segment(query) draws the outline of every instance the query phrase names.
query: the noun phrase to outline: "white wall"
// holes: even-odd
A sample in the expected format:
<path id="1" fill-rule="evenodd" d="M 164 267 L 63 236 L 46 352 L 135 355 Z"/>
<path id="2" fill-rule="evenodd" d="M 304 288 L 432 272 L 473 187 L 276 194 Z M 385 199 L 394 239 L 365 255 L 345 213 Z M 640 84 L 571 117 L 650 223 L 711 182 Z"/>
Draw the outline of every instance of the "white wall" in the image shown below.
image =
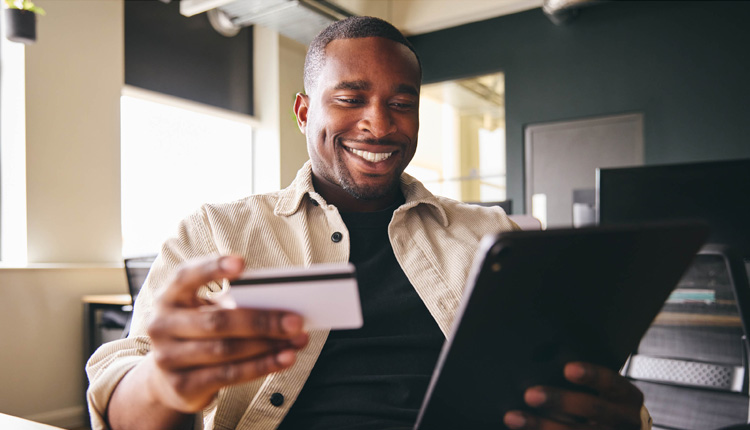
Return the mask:
<path id="1" fill-rule="evenodd" d="M 255 115 L 259 123 L 254 132 L 253 183 L 253 190 L 256 194 L 276 190 L 281 187 L 280 168 L 280 152 L 279 111 L 280 101 L 278 97 L 280 66 L 278 59 L 279 55 L 279 34 L 259 26 L 254 26 L 253 41 L 253 60 L 254 94 L 255 98 L 254 105 Z"/>
<path id="2" fill-rule="evenodd" d="M 456 0 L 332 0 L 337 4 L 358 15 L 366 15 L 379 17 L 390 22 L 406 34 L 411 35 L 419 34 L 513 13 L 542 6 L 542 0 L 461 0 L 458 8 Z"/>
<path id="3" fill-rule="evenodd" d="M 280 176 L 281 186 L 286 186 L 294 179 L 299 168 L 309 158 L 307 150 L 305 136 L 299 131 L 293 109 L 295 97 L 298 92 L 304 92 L 303 72 L 306 50 L 305 46 L 291 39 L 280 36 L 279 53 L 279 61 L 282 66 L 279 71 L 279 118 L 281 166 Z"/>
<path id="4" fill-rule="evenodd" d="M 308 158 L 305 139 L 297 127 L 293 111 L 294 95 L 303 90 L 303 70 L 306 47 L 273 31 L 254 25 L 254 68 L 255 114 L 259 123 L 255 133 L 254 146 L 254 168 L 253 189 L 255 193 L 269 192 L 287 186 L 294 178 L 298 169 Z"/>
<path id="5" fill-rule="evenodd" d="M 83 308 L 80 296 L 98 293 L 124 293 L 127 289 L 123 269 L 119 267 L 52 267 L 44 268 L 0 269 L 0 371 L 2 375 L 0 386 L 0 412 L 68 428 L 75 428 L 85 422 L 84 403 Z"/>
<path id="6" fill-rule="evenodd" d="M 121 261 L 120 196 L 120 94 L 124 81 L 124 29 L 122 0 L 48 0 L 38 2 L 48 13 L 38 20 L 38 43 L 26 48 L 26 125 L 28 261 L 32 263 L 89 263 L 93 262 L 116 263 Z"/>

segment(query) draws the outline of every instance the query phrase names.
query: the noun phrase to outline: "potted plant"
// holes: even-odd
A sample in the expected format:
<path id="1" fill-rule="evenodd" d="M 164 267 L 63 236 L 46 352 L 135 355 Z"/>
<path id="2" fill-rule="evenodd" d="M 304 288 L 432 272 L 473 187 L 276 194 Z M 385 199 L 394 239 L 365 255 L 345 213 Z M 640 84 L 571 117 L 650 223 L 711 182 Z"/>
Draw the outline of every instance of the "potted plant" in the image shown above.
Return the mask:
<path id="1" fill-rule="evenodd" d="M 44 15 L 45 13 L 43 9 L 37 6 L 30 0 L 4 0 L 7 7 L 5 11 L 5 30 L 6 36 L 9 40 L 26 44 L 30 44 L 36 42 L 36 14 Z"/>

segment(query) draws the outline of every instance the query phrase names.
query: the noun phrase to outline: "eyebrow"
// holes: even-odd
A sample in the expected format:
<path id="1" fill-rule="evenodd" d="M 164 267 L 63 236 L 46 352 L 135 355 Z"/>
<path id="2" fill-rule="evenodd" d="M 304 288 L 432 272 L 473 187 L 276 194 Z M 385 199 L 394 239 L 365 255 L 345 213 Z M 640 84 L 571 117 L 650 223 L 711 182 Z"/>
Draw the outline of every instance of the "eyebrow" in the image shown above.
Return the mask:
<path id="1" fill-rule="evenodd" d="M 372 85 L 368 81 L 362 80 L 356 80 L 354 81 L 342 81 L 337 84 L 334 88 L 336 90 L 356 90 L 367 91 L 371 89 Z M 419 92 L 413 85 L 403 84 L 398 84 L 395 88 L 395 92 L 401 94 L 407 94 L 417 96 L 419 96 Z"/>
<path id="2" fill-rule="evenodd" d="M 372 87 L 369 82 L 362 80 L 358 80 L 356 81 L 342 81 L 337 84 L 334 88 L 336 90 L 368 90 Z"/>
<path id="3" fill-rule="evenodd" d="M 416 96 L 420 96 L 418 91 L 414 86 L 406 84 L 399 84 L 396 88 L 396 92 L 400 94 L 407 94 Z"/>

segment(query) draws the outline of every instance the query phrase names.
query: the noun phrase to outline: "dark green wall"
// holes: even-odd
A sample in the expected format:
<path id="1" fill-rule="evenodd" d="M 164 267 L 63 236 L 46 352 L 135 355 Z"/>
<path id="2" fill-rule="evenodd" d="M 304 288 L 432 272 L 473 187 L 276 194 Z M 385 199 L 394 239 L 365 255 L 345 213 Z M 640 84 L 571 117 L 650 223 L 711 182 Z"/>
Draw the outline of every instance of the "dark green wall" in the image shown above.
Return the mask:
<path id="1" fill-rule="evenodd" d="M 619 1 L 599 4 L 582 9 L 578 17 L 566 25 L 556 26 L 538 9 L 417 36 L 410 38 L 422 58 L 426 83 L 501 71 L 506 75 L 506 118 L 508 191 L 517 212 L 523 211 L 523 144 L 524 126 L 534 123 L 631 112 L 643 112 L 645 117 L 645 163 L 657 164 L 750 157 L 750 2 L 640 2 Z"/>

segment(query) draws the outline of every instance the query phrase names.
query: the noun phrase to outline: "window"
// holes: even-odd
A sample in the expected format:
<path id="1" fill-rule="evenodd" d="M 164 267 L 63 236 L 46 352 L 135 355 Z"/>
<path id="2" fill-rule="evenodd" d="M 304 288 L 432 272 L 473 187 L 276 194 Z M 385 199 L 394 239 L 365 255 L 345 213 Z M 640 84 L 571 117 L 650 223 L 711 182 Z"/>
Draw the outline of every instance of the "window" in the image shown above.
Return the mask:
<path id="1" fill-rule="evenodd" d="M 128 256 L 157 253 L 163 241 L 174 233 L 180 220 L 196 210 L 204 203 L 231 201 L 252 194 L 252 121 L 249 117 L 126 86 L 121 99 L 121 158 L 123 255 Z"/>
<path id="2" fill-rule="evenodd" d="M 468 202 L 493 202 L 506 200 L 505 147 L 504 74 L 498 73 L 489 75 L 460 80 L 423 85 L 420 103 L 420 128 L 418 149 L 412 162 L 405 171 L 421 180 L 432 193 Z"/>
<path id="3" fill-rule="evenodd" d="M 0 176 L 0 258 L 4 263 L 25 264 L 27 259 L 26 196 L 25 97 L 25 70 L 24 65 L 25 53 L 23 44 L 8 41 L 4 36 L 3 22 L 0 25 Z"/>

